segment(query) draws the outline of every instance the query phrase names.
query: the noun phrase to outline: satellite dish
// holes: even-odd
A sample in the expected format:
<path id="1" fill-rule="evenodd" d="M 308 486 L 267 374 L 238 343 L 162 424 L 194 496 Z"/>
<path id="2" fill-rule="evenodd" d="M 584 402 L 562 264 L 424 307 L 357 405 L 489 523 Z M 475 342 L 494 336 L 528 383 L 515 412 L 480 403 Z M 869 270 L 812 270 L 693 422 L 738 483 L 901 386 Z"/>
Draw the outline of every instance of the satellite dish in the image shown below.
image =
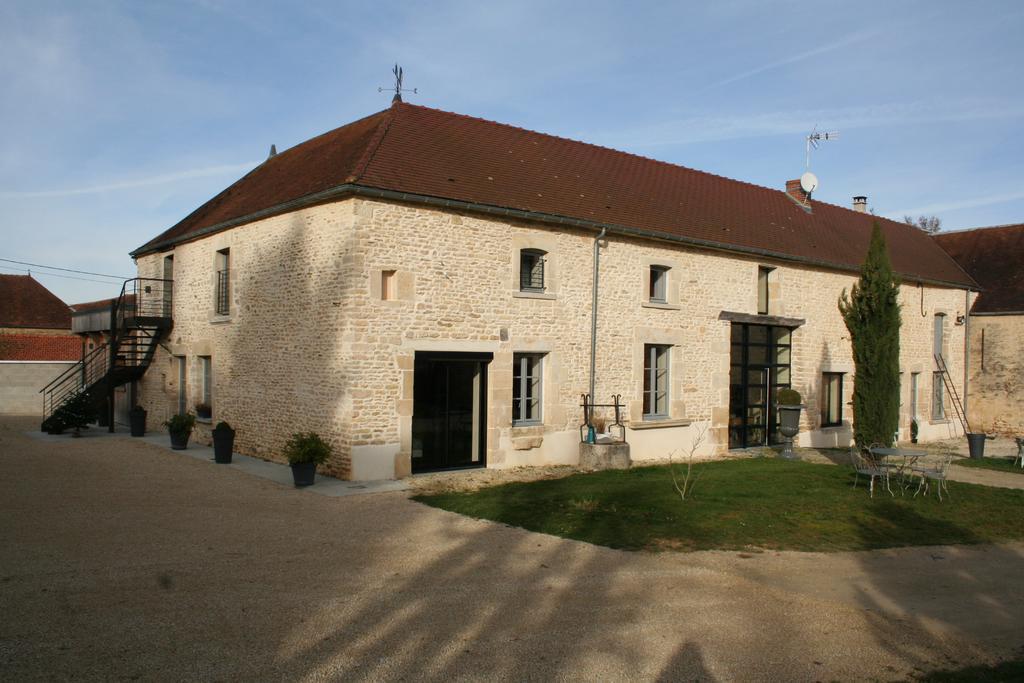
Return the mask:
<path id="1" fill-rule="evenodd" d="M 801 176 L 800 181 L 801 188 L 809 195 L 816 189 L 819 183 L 817 177 L 812 173 L 808 171 Z"/>

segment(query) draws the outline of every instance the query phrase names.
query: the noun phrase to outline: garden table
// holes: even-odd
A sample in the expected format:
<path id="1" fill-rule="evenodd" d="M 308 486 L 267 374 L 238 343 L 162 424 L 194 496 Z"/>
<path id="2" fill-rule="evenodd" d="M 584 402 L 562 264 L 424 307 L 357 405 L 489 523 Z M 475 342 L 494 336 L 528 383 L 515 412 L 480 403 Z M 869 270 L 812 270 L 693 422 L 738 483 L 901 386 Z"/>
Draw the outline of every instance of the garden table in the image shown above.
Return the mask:
<path id="1" fill-rule="evenodd" d="M 918 459 L 927 455 L 927 451 L 900 448 L 878 447 L 871 447 L 869 451 L 879 464 L 896 473 L 900 480 L 901 493 L 906 491 L 906 473 L 917 463 Z M 896 459 L 900 462 L 890 462 Z"/>

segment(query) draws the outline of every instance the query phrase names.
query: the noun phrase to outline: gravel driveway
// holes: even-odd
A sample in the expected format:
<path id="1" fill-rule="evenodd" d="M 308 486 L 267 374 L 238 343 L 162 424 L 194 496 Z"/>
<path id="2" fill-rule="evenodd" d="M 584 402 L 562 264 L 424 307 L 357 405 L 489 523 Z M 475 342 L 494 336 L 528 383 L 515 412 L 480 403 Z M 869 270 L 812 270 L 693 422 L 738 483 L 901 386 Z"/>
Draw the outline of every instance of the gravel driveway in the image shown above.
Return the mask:
<path id="1" fill-rule="evenodd" d="M 333 679 L 434 680 L 469 679 L 560 680 L 757 680 L 902 679 L 916 672 L 1013 657 L 1024 644 L 1024 545 L 916 549 L 845 554 L 721 552 L 646 554 L 620 552 L 470 519 L 415 503 L 404 492 L 333 498 L 296 490 L 127 438 L 44 443 L 23 435 L 33 422 L 7 418 L 0 423 L 0 679 L 314 680 Z"/>

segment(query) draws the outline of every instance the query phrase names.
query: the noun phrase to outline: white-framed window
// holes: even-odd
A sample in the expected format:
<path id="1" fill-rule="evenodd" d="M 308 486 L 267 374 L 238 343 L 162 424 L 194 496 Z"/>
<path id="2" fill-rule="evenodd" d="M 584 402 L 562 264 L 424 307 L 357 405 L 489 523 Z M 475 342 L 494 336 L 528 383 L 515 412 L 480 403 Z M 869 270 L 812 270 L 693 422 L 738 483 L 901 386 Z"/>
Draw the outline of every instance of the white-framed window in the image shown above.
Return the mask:
<path id="1" fill-rule="evenodd" d="M 933 337 L 933 354 L 936 356 L 941 356 L 943 351 L 945 314 L 939 313 L 934 316 Z"/>
<path id="2" fill-rule="evenodd" d="M 175 360 L 177 368 L 178 391 L 177 392 L 177 414 L 186 414 L 188 410 L 187 373 L 187 358 L 184 356 L 175 356 Z"/>
<path id="3" fill-rule="evenodd" d="M 823 373 L 822 386 L 821 427 L 825 427 L 842 425 L 843 373 L 827 372 Z"/>
<path id="4" fill-rule="evenodd" d="M 521 249 L 520 254 L 520 291 L 529 292 L 545 292 L 545 269 L 546 251 L 532 249 Z"/>
<path id="5" fill-rule="evenodd" d="M 542 388 L 543 354 L 535 353 L 514 353 L 513 358 L 513 425 L 521 425 L 542 424 Z"/>
<path id="6" fill-rule="evenodd" d="M 667 303 L 668 280 L 669 266 L 651 265 L 649 271 L 648 300 L 653 303 Z"/>
<path id="7" fill-rule="evenodd" d="M 230 315 L 230 249 L 226 248 L 217 251 L 216 258 L 216 268 L 215 309 L 217 315 Z"/>
<path id="8" fill-rule="evenodd" d="M 666 419 L 669 415 L 669 369 L 670 345 L 645 344 L 644 346 L 643 419 Z"/>
<path id="9" fill-rule="evenodd" d="M 912 419 L 916 419 L 918 416 L 918 397 L 920 372 L 911 372 L 910 387 L 910 415 Z"/>

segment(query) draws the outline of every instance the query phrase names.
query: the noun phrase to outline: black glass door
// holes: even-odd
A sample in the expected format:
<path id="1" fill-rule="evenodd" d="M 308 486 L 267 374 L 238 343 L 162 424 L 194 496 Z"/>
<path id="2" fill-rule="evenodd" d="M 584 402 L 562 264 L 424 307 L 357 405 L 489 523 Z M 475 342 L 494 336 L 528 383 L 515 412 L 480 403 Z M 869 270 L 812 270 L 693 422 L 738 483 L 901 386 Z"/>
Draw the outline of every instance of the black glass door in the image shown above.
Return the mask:
<path id="1" fill-rule="evenodd" d="M 486 363 L 491 359 L 477 354 L 425 354 L 417 353 L 414 367 L 414 399 L 412 425 L 412 468 L 414 472 L 481 466 L 485 465 L 485 428 Z"/>
<path id="2" fill-rule="evenodd" d="M 783 327 L 737 323 L 732 323 L 731 335 L 729 448 L 740 448 L 773 444 L 782 441 L 778 431 L 778 418 L 775 402 L 777 390 L 791 387 L 791 330 Z"/>

